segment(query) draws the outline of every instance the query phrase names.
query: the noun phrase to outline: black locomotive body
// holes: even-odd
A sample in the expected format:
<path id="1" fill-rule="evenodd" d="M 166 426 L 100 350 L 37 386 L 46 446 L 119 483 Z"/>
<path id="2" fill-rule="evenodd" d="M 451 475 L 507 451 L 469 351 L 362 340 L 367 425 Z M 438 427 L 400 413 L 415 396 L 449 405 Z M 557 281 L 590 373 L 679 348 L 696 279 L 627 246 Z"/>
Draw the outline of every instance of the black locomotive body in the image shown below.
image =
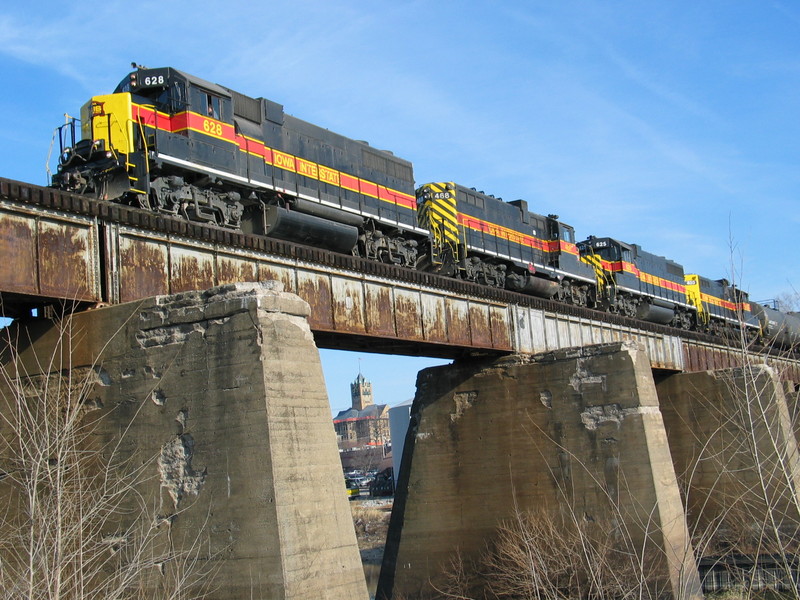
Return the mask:
<path id="1" fill-rule="evenodd" d="M 591 237 L 578 245 L 585 260 L 594 266 L 597 274 L 596 302 L 614 312 L 649 321 L 688 327 L 691 322 L 685 320 L 691 309 L 687 302 L 685 291 L 685 274 L 682 266 L 666 258 L 644 251 L 639 245 L 626 243 L 607 237 L 601 238 Z"/>
<path id="2" fill-rule="evenodd" d="M 82 141 L 63 142 L 62 159 L 53 185 L 107 199 L 119 199 L 164 213 L 184 216 L 189 219 L 326 247 L 335 251 L 349 252 L 357 241 L 364 256 L 412 267 L 416 261 L 416 242 L 404 233 L 417 231 L 412 163 L 286 114 L 281 105 L 263 98 L 253 98 L 170 68 L 134 70 L 110 95 L 93 97 L 81 110 Z M 100 153 L 106 163 L 102 169 L 94 168 Z"/>
<path id="3" fill-rule="evenodd" d="M 501 287 L 545 297 L 555 297 L 577 304 L 587 304 L 580 299 L 594 280 L 592 268 L 580 260 L 573 228 L 552 215 L 545 216 L 530 212 L 526 200 L 504 201 L 488 194 L 450 182 L 426 183 L 416 190 L 420 222 L 430 233 L 430 253 L 448 273 L 481 283 Z"/>
<path id="4" fill-rule="evenodd" d="M 148 69 L 139 67 L 123 80 L 112 94 L 94 97 L 82 107 L 80 140 L 73 120 L 59 130 L 61 157 L 53 186 L 192 220 L 357 255 L 377 261 L 423 270 L 678 327 L 718 332 L 739 326 L 790 347 L 800 342 L 800 316 L 750 304 L 746 294 L 725 282 L 685 273 L 682 265 L 643 250 L 640 246 L 602 237 L 576 242 L 574 229 L 556 216 L 531 213 L 525 200 L 506 201 L 453 182 L 426 183 L 415 189 L 412 162 L 286 114 L 282 105 L 264 98 L 253 98 L 171 68 Z"/>

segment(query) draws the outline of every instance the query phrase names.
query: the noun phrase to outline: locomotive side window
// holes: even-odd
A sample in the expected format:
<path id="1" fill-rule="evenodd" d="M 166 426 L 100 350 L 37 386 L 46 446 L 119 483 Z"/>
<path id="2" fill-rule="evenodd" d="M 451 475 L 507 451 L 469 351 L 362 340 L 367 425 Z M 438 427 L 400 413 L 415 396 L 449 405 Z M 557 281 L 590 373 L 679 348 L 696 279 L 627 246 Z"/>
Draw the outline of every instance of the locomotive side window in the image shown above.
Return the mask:
<path id="1" fill-rule="evenodd" d="M 221 112 L 220 105 L 220 98 L 211 94 L 206 93 L 204 94 L 206 101 L 205 103 L 206 107 L 206 114 L 211 117 L 215 119 L 220 119 Z"/>

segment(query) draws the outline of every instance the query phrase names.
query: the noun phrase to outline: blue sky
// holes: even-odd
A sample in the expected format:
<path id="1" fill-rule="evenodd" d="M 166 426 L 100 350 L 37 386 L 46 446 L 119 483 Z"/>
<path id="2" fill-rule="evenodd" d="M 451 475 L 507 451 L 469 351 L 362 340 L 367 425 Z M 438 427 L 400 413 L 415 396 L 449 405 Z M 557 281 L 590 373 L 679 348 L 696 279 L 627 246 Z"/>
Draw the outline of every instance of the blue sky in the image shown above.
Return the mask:
<path id="1" fill-rule="evenodd" d="M 100 3 L 7 3 L 0 10 L 0 158 L 1 176 L 45 184 L 45 164 L 53 129 L 92 95 L 111 92 L 133 61 L 152 67 L 172 66 L 245 93 L 281 102 L 289 113 L 414 161 L 417 182 L 452 180 L 510 200 L 524 197 L 536 213 L 555 213 L 576 227 L 578 238 L 609 235 L 668 257 L 707 277 L 736 279 L 757 301 L 800 290 L 795 241 L 800 223 L 800 2 L 766 0 L 638 2 L 623 0 L 408 2 L 397 1 L 141 2 L 134 4 L 111 1 Z M 333 411 L 349 405 L 349 386 L 360 368 L 374 386 L 377 401 L 393 404 L 413 397 L 416 370 L 432 361 L 322 352 Z"/>

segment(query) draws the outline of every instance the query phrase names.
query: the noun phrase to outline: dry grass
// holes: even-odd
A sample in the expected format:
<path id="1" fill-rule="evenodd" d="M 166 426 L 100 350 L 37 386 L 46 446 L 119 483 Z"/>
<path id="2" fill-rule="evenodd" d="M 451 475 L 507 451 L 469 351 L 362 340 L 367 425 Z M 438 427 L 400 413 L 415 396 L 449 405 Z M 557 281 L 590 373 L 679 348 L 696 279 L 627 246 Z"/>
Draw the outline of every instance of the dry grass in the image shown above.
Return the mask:
<path id="1" fill-rule="evenodd" d="M 356 500 L 350 502 L 352 517 L 358 545 L 362 558 L 362 563 L 373 564 L 380 564 L 385 546 L 391 512 L 390 509 L 364 505 Z"/>
<path id="2" fill-rule="evenodd" d="M 472 563 L 464 561 L 457 551 L 453 556 L 442 585 L 435 586 L 436 597 L 461 600 L 496 599 L 523 600 L 557 600 L 654 599 L 659 597 L 648 584 L 651 573 L 645 572 L 636 553 L 619 539 L 618 530 L 613 523 L 570 519 L 555 519 L 544 511 L 516 512 L 513 518 L 503 521 L 497 528 L 479 559 Z"/>

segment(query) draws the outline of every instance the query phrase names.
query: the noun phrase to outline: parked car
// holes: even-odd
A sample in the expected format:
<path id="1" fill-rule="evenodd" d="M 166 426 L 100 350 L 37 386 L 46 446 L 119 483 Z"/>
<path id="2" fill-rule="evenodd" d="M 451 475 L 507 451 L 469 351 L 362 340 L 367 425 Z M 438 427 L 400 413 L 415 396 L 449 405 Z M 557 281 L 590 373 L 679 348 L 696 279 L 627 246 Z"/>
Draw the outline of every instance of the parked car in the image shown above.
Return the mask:
<path id="1" fill-rule="evenodd" d="M 354 479 L 350 478 L 345 478 L 346 490 L 349 500 L 360 496 L 361 492 L 361 487 L 358 482 Z"/>
<path id="2" fill-rule="evenodd" d="M 369 487 L 373 480 L 372 478 L 366 476 L 363 476 L 354 478 L 352 479 L 356 482 L 357 482 L 360 487 L 365 489 Z"/>

